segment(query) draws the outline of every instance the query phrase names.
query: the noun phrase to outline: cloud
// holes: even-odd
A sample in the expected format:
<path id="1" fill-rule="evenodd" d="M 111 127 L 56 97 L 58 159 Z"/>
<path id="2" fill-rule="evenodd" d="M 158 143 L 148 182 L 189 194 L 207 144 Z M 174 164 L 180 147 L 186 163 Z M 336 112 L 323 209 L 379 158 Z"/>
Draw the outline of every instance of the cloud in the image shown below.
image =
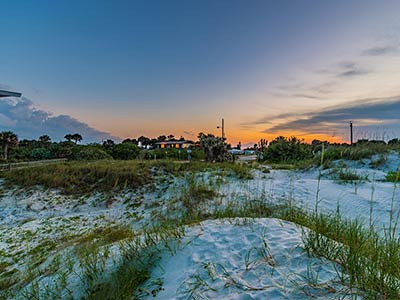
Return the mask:
<path id="1" fill-rule="evenodd" d="M 184 134 L 191 137 L 194 137 L 196 135 L 191 131 L 183 131 Z"/>
<path id="2" fill-rule="evenodd" d="M 327 134 L 333 131 L 339 131 L 347 127 L 349 121 L 353 121 L 359 130 L 371 130 L 374 128 L 385 128 L 392 131 L 394 135 L 399 135 L 400 131 L 400 126 L 398 123 L 398 113 L 400 110 L 400 96 L 395 98 L 389 98 L 370 100 L 372 99 L 366 99 L 355 101 L 349 105 L 332 107 L 324 110 L 299 114 L 292 114 L 288 113 L 270 117 L 263 118 L 254 122 L 254 124 L 272 124 L 283 119 L 288 119 L 263 131 L 266 133 L 277 133 L 287 131 L 293 131 L 314 134 Z"/>
<path id="3" fill-rule="evenodd" d="M 390 45 L 386 45 L 388 46 L 378 46 L 372 47 L 367 49 L 362 52 L 362 55 L 367 56 L 381 56 L 399 53 L 399 49 L 398 46 Z"/>
<path id="4" fill-rule="evenodd" d="M 60 140 L 68 133 L 79 133 L 83 136 L 84 142 L 98 142 L 102 140 L 111 138 L 118 139 L 112 136 L 108 133 L 97 130 L 82 122 L 68 115 L 61 115 L 55 116 L 48 112 L 36 108 L 32 101 L 24 97 L 20 99 L 14 98 L 4 98 L 0 99 L 0 130 L 10 130 L 18 134 L 19 138 L 34 139 L 38 138 L 40 135 L 47 134 L 55 141 Z"/>
<path id="5" fill-rule="evenodd" d="M 339 77 L 343 78 L 344 77 L 352 77 L 367 74 L 371 72 L 363 68 L 357 64 L 353 62 L 343 62 L 345 63 L 341 63 L 338 65 L 340 70 L 336 76 Z"/>
<path id="6" fill-rule="evenodd" d="M 315 100 L 321 99 L 322 97 L 314 95 L 302 93 L 299 93 L 291 95 L 291 97 L 298 98 L 303 98 Z"/>

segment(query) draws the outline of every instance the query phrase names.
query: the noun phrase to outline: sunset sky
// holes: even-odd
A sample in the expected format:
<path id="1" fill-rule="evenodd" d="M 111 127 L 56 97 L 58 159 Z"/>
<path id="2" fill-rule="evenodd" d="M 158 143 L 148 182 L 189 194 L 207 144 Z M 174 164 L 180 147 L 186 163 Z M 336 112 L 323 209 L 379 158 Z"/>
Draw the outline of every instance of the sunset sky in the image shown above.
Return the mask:
<path id="1" fill-rule="evenodd" d="M 0 99 L 0 130 L 12 130 L 22 138 L 35 138 L 46 133 L 58 140 L 70 132 L 80 132 L 86 142 L 97 141 L 110 137 L 121 139 L 143 135 L 153 137 L 170 133 L 193 140 L 199 132 L 221 133 L 216 127 L 224 117 L 228 142 L 235 144 L 240 141 L 244 144 L 257 142 L 261 138 L 271 139 L 279 135 L 297 135 L 309 141 L 315 138 L 343 141 L 348 140 L 348 121 L 353 120 L 357 138 L 386 139 L 400 136 L 400 1 L 315 1 L 311 0 L 247 1 L 223 0 L 197 1 L 80 1 L 0 0 L 0 38 L 0 89 L 23 92 L 23 99 Z"/>

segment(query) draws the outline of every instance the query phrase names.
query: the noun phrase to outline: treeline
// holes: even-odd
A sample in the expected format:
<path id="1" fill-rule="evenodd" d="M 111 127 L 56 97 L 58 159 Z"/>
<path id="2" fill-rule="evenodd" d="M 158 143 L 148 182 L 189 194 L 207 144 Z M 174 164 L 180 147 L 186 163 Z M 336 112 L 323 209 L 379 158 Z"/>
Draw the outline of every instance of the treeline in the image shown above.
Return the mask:
<path id="1" fill-rule="evenodd" d="M 77 133 L 65 135 L 65 141 L 53 142 L 49 135 L 42 135 L 36 140 L 18 139 L 17 135 L 10 131 L 2 131 L 0 135 L 0 146 L 2 147 L 1 160 L 9 162 L 63 158 L 74 160 L 92 160 L 107 159 L 128 160 L 137 158 L 146 159 L 204 159 L 208 161 L 233 161 L 237 152 L 232 151 L 232 147 L 226 143 L 225 139 L 209 134 L 199 133 L 197 142 L 187 141 L 184 137 L 176 138 L 172 135 L 162 135 L 157 138 L 150 138 L 143 136 L 136 139 L 126 139 L 119 143 L 109 139 L 102 143 L 80 144 L 84 137 Z M 354 160 L 370 157 L 375 154 L 382 153 L 392 150 L 400 150 L 400 139 L 393 139 L 388 142 L 378 141 L 360 140 L 353 145 L 332 143 L 325 141 L 315 140 L 310 144 L 296 137 L 286 137 L 280 136 L 269 142 L 262 139 L 251 148 L 258 156 L 259 160 L 275 163 L 294 163 L 302 161 L 318 159 L 323 151 L 325 160 L 347 159 Z M 195 144 L 190 150 L 173 148 L 163 149 L 155 149 L 157 143 L 166 142 L 185 141 Z M 240 150 L 240 144 L 235 149 Z"/>
<path id="2" fill-rule="evenodd" d="M 120 160 L 136 159 L 141 153 L 141 149 L 145 149 L 149 151 L 142 151 L 143 154 L 141 158 L 146 159 L 161 158 L 168 158 L 185 159 L 188 157 L 178 149 L 169 149 L 165 151 L 158 149 L 154 149 L 157 143 L 168 141 L 187 141 L 184 137 L 176 138 L 172 135 L 162 135 L 157 138 L 150 138 L 143 136 L 136 139 L 126 139 L 119 143 L 109 139 L 101 143 L 80 144 L 84 137 L 77 133 L 65 134 L 64 141 L 56 142 L 52 141 L 50 136 L 44 135 L 32 140 L 24 139 L 19 140 L 16 133 L 9 131 L 4 131 L 0 133 L 0 145 L 2 149 L 0 156 L 0 160 L 10 162 L 64 158 L 74 160 L 122 159 Z M 204 158 L 204 153 L 199 149 L 193 149 L 191 152 L 191 158 Z"/>
<path id="3" fill-rule="evenodd" d="M 310 144 L 304 142 L 304 140 L 294 137 L 287 138 L 282 136 L 279 136 L 269 143 L 263 139 L 253 147 L 258 150 L 260 160 L 277 163 L 294 163 L 307 160 L 320 159 L 322 154 L 325 161 L 329 161 L 341 159 L 352 160 L 357 160 L 370 157 L 375 154 L 381 154 L 389 151 L 390 150 L 400 150 L 400 140 L 397 138 L 391 140 L 387 142 L 378 140 L 360 140 L 352 145 L 345 143 L 331 143 L 327 141 L 313 140 Z"/>

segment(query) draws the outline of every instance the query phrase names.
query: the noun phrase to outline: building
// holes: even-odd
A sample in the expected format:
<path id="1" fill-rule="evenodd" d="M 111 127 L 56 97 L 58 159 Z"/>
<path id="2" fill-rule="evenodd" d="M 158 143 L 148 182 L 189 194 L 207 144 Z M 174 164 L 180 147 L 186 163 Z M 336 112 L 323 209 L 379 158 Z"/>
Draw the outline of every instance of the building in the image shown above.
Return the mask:
<path id="1" fill-rule="evenodd" d="M 5 97 L 21 97 L 21 93 L 12 92 L 3 90 L 0 90 L 0 98 Z"/>
<path id="2" fill-rule="evenodd" d="M 195 144 L 192 143 L 194 142 L 188 141 L 166 141 L 162 142 L 156 143 L 156 148 L 161 149 L 175 148 L 178 149 L 186 149 Z"/>

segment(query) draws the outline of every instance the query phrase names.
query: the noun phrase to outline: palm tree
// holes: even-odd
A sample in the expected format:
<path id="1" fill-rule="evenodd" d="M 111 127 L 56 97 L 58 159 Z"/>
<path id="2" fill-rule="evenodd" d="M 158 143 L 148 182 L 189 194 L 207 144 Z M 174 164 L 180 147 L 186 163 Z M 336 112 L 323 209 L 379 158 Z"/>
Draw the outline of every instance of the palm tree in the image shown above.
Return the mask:
<path id="1" fill-rule="evenodd" d="M 40 136 L 38 140 L 41 146 L 41 147 L 45 147 L 48 146 L 51 141 L 51 138 L 47 135 L 44 135 Z"/>
<path id="2" fill-rule="evenodd" d="M 0 132 L 0 143 L 3 149 L 4 157 L 5 160 L 9 159 L 8 158 L 8 152 L 10 148 L 17 145 L 18 143 L 18 138 L 16 134 L 10 131 L 2 131 L 4 132 Z"/>

